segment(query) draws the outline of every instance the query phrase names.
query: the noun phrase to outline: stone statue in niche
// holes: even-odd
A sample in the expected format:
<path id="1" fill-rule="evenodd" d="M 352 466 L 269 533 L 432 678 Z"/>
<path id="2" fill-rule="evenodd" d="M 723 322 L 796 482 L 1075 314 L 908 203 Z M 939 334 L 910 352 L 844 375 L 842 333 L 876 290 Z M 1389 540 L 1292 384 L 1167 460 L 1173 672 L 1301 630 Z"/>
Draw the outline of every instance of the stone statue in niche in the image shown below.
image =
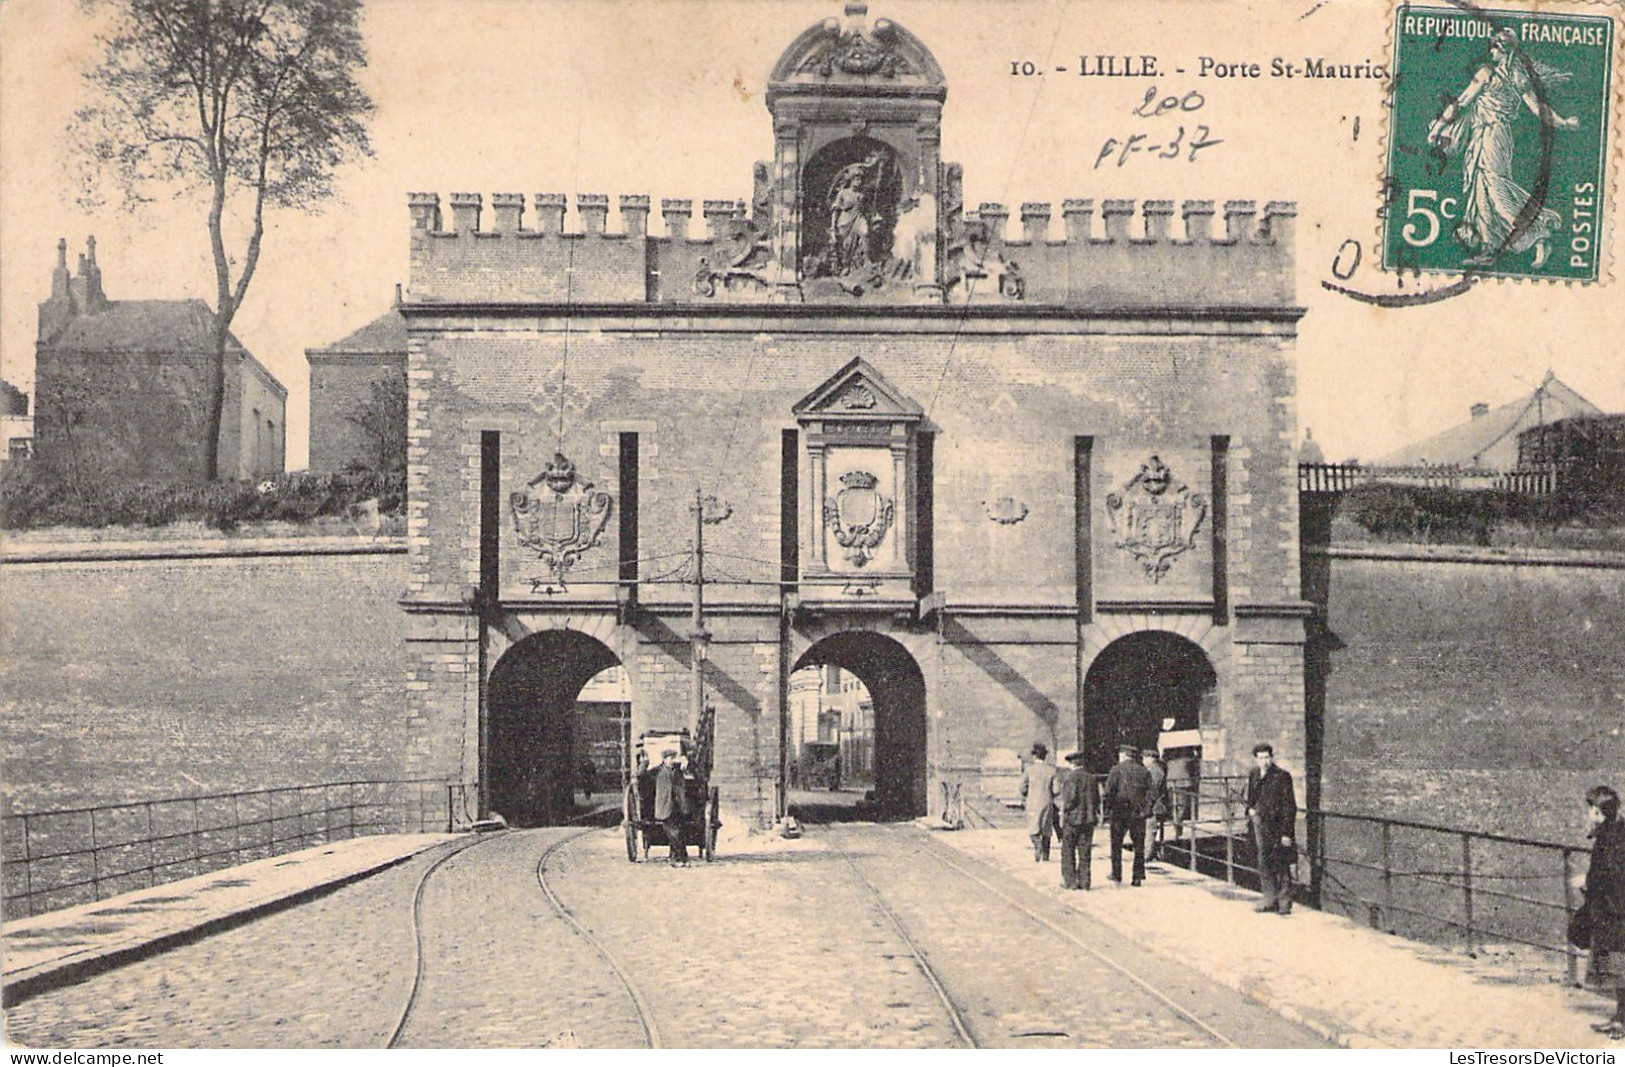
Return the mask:
<path id="1" fill-rule="evenodd" d="M 908 226 L 919 227 L 920 199 L 903 200 L 903 180 L 893 150 L 882 143 L 862 135 L 832 144 L 808 166 L 803 183 L 806 217 L 803 281 L 823 282 L 819 287 L 832 295 L 860 296 L 912 276 L 913 262 L 894 255 L 902 209 L 908 207 Z"/>
<path id="2" fill-rule="evenodd" d="M 849 165 L 838 173 L 830 189 L 826 249 L 827 274 L 839 277 L 851 275 L 870 267 L 871 218 L 878 224 L 879 178 L 883 160 L 878 154 L 872 154 L 861 162 Z"/>
<path id="3" fill-rule="evenodd" d="M 594 489 L 592 482 L 578 478 L 574 464 L 561 453 L 556 453 L 543 471 L 522 490 L 510 494 L 510 506 L 520 545 L 535 550 L 558 584 L 556 588 L 545 577 L 532 580 L 533 592 L 568 592 L 564 576 L 585 552 L 598 545 L 612 510 L 613 500 L 609 493 Z"/>
<path id="4" fill-rule="evenodd" d="M 1166 575 L 1177 557 L 1193 548 L 1208 512 L 1207 498 L 1178 481 L 1157 455 L 1152 455 L 1119 492 L 1108 493 L 1105 502 L 1117 549 L 1130 554 L 1140 565 L 1148 581 L 1154 586 Z"/>

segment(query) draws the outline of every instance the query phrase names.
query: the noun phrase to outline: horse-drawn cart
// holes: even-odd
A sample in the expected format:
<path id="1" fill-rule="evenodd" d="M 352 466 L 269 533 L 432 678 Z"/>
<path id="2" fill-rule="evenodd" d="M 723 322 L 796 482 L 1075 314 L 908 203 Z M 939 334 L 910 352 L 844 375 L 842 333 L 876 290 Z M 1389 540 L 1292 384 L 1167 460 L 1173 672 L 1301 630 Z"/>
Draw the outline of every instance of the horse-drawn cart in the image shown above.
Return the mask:
<path id="1" fill-rule="evenodd" d="M 635 863 L 648 858 L 650 846 L 671 845 L 664 825 L 654 818 L 657 771 L 664 751 L 670 750 L 678 753 L 686 805 L 681 820 L 684 844 L 698 847 L 706 862 L 715 859 L 717 830 L 722 826 L 719 811 L 719 789 L 710 785 L 711 761 L 712 717 L 708 707 L 696 739 L 687 729 L 645 731 L 634 744 L 634 773 L 623 797 L 623 825 L 628 860 Z"/>

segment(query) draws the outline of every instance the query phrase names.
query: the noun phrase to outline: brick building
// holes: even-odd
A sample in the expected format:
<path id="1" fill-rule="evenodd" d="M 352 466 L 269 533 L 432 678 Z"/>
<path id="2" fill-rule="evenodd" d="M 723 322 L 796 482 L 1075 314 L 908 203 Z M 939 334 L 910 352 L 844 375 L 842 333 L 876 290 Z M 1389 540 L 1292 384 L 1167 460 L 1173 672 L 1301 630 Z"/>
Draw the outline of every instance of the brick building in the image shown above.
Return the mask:
<path id="1" fill-rule="evenodd" d="M 305 350 L 310 372 L 309 468 L 314 471 L 341 470 L 355 465 L 383 471 L 404 462 L 405 442 L 404 399 L 406 379 L 407 331 L 400 309 L 401 295 L 398 286 L 394 305 L 383 314 L 333 344 Z"/>
<path id="2" fill-rule="evenodd" d="M 1197 730 L 1215 768 L 1242 769 L 1255 740 L 1271 740 L 1294 772 L 1305 763 L 1304 604 L 1299 574 L 1292 204 L 1067 199 L 1054 228 L 1050 204 L 1023 203 L 1017 237 L 1001 204 L 965 210 L 960 168 L 939 155 L 947 79 L 924 43 L 856 2 L 791 43 L 768 80 L 773 161 L 756 164 L 751 202 L 705 200 L 703 233 L 690 233 L 691 202 L 663 200 L 664 235 L 651 232 L 648 196 L 620 196 L 617 228 L 606 195 L 577 195 L 581 233 L 565 231 L 565 196 L 504 194 L 451 194 L 412 194 L 409 329 L 409 704 L 415 772 L 483 779 L 493 808 L 520 822 L 556 815 L 558 797 L 536 781 L 567 747 L 570 702 L 583 682 L 608 664 L 627 668 L 634 730 L 689 725 L 695 491 L 705 495 L 705 700 L 717 707 L 716 775 L 727 806 L 761 821 L 784 802 L 790 673 L 821 664 L 852 672 L 872 695 L 876 801 L 889 816 L 921 815 L 956 787 L 969 800 L 1006 791 L 982 769 L 1039 739 L 1055 750 L 1085 744 L 1099 768 L 1119 741 L 1153 745 L 1164 730 Z M 486 681 L 474 706 L 466 698 L 471 674 Z"/>
<path id="3" fill-rule="evenodd" d="M 81 477 L 138 482 L 201 480 L 205 470 L 204 440 L 209 373 L 213 356 L 212 313 L 202 300 L 109 300 L 105 295 L 92 237 L 74 275 L 69 275 L 66 240 L 59 242 L 50 298 L 40 304 L 35 376 L 37 454 L 43 461 L 74 470 Z M 235 337 L 229 337 L 218 471 L 222 477 L 250 480 L 284 471 L 287 390 Z"/>
<path id="4" fill-rule="evenodd" d="M 31 457 L 33 445 L 33 422 L 28 395 L 9 382 L 0 380 L 0 464 Z"/>

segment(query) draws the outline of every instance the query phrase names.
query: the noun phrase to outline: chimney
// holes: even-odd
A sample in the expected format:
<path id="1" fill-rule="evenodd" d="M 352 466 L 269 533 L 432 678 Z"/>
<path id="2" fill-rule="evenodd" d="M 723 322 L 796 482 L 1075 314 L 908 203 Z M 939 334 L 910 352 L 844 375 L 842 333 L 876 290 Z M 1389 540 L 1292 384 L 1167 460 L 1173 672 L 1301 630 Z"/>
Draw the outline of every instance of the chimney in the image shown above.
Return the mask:
<path id="1" fill-rule="evenodd" d="M 103 291 L 101 273 L 96 258 L 96 238 L 92 235 L 87 238 L 87 254 L 83 262 L 82 271 L 85 279 L 86 309 L 92 313 L 100 312 L 106 309 L 108 302 Z"/>
<path id="2" fill-rule="evenodd" d="M 395 286 L 394 307 L 399 308 L 403 303 L 403 287 L 402 283 L 396 282 Z"/>
<path id="3" fill-rule="evenodd" d="M 1476 419 L 1487 415 L 1490 409 L 1488 403 L 1480 402 L 1472 405 L 1470 409 L 1471 418 Z"/>
<path id="4" fill-rule="evenodd" d="M 65 239 L 60 239 L 57 246 L 57 261 L 52 273 L 52 284 L 50 297 L 38 305 L 38 326 L 37 341 L 42 344 L 52 341 L 75 315 L 76 309 L 73 294 L 73 284 L 67 264 L 67 243 Z"/>
<path id="5" fill-rule="evenodd" d="M 65 238 L 60 238 L 57 247 L 57 262 L 52 274 L 51 299 L 66 298 L 69 291 L 69 272 L 67 262 L 67 242 Z"/>

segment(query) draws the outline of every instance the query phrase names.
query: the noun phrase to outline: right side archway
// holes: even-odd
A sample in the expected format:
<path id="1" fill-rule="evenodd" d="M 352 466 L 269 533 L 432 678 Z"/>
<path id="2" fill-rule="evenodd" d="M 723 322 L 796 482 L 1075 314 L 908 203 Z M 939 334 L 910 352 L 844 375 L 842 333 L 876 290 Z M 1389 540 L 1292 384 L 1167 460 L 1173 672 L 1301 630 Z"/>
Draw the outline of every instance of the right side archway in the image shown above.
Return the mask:
<path id="1" fill-rule="evenodd" d="M 1083 742 L 1091 771 L 1104 772 L 1114 761 L 1117 746 L 1128 743 L 1138 748 L 1157 748 L 1159 736 L 1170 719 L 1172 730 L 1195 730 L 1200 726 L 1202 705 L 1217 692 L 1217 676 L 1203 648 L 1183 636 L 1163 631 L 1143 631 L 1116 639 L 1098 654 L 1086 674 L 1084 690 Z"/>

